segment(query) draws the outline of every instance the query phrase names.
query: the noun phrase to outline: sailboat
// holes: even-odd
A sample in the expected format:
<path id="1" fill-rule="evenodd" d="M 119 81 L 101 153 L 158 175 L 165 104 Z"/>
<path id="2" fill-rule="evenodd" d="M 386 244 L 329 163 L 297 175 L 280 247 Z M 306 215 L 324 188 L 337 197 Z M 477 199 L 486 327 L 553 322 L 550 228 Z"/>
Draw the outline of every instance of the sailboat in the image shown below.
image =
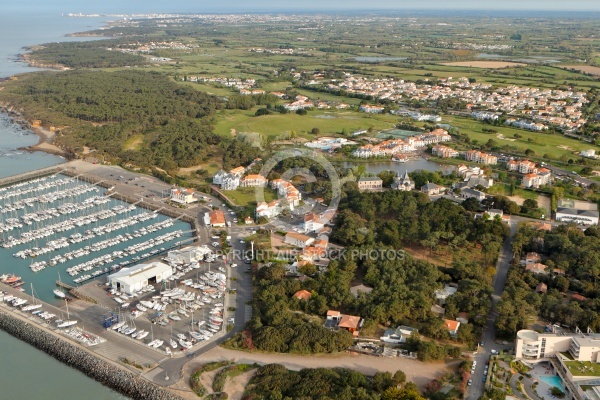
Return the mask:
<path id="1" fill-rule="evenodd" d="M 54 294 L 58 297 L 62 299 L 65 299 L 66 297 L 65 293 L 59 288 L 57 288 L 53 290 Z M 60 274 L 59 272 L 59 282 L 61 281 Z"/>
<path id="2" fill-rule="evenodd" d="M 177 346 L 177 342 L 173 339 L 172 326 L 171 324 L 171 331 L 170 340 L 170 344 L 173 349 L 175 349 L 179 346 Z"/>
<path id="3" fill-rule="evenodd" d="M 33 300 L 33 304 L 31 304 L 22 308 L 22 311 L 33 311 L 42 307 L 42 305 L 41 303 L 37 303 L 36 300 L 35 293 L 33 289 L 33 285 L 31 283 L 31 291 Z"/>
<path id="4" fill-rule="evenodd" d="M 71 326 L 77 324 L 78 321 L 76 320 L 70 320 L 70 315 L 68 309 L 68 303 L 65 298 L 66 309 L 67 311 L 67 320 L 58 320 L 57 323 L 57 327 L 59 328 L 63 328 Z"/>

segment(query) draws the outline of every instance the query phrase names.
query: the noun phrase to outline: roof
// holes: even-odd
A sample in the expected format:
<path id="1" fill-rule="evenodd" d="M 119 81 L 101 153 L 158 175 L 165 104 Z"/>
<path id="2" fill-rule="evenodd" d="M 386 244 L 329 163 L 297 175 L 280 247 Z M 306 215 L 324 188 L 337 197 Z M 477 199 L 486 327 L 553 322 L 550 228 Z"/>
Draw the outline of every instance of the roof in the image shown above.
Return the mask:
<path id="1" fill-rule="evenodd" d="M 485 195 L 483 192 L 473 189 L 466 187 L 461 189 L 461 192 L 470 195 L 480 197 Z"/>
<path id="2" fill-rule="evenodd" d="M 327 317 L 340 317 L 341 315 L 342 314 L 338 311 L 334 310 L 328 310 L 327 313 Z"/>
<path id="3" fill-rule="evenodd" d="M 300 300 L 308 300 L 311 296 L 311 292 L 310 292 L 306 290 L 300 290 L 295 293 L 294 293 L 293 297 L 294 297 Z"/>
<path id="4" fill-rule="evenodd" d="M 358 182 L 382 182 L 382 179 L 378 177 L 363 177 L 359 178 Z"/>
<path id="5" fill-rule="evenodd" d="M 244 180 L 266 180 L 266 178 L 261 175 L 257 174 L 250 174 L 241 179 Z"/>
<path id="6" fill-rule="evenodd" d="M 587 298 L 577 293 L 572 295 L 572 299 L 582 301 L 587 300 Z"/>
<path id="7" fill-rule="evenodd" d="M 535 291 L 537 292 L 541 292 L 543 293 L 547 292 L 547 285 L 545 283 L 541 282 L 536 286 Z"/>
<path id="8" fill-rule="evenodd" d="M 214 210 L 209 213 L 210 221 L 211 225 L 224 224 L 225 224 L 225 218 L 224 213 L 220 210 Z"/>
<path id="9" fill-rule="evenodd" d="M 289 237 L 294 239 L 299 240 L 306 243 L 307 242 L 314 238 L 312 238 L 306 235 L 301 234 L 296 232 L 289 232 L 284 236 L 287 238 Z"/>
<path id="10" fill-rule="evenodd" d="M 343 314 L 338 324 L 338 326 L 342 328 L 353 329 L 358 329 L 360 323 L 361 317 L 357 316 L 347 315 Z"/>
<path id="11" fill-rule="evenodd" d="M 172 273 L 172 268 L 167 264 L 160 262 L 154 262 L 147 264 L 139 264 L 129 268 L 124 268 L 108 277 L 110 281 L 117 280 L 129 285 L 141 281 L 145 281 L 158 275 L 166 272 L 168 273 Z"/>
<path id="12" fill-rule="evenodd" d="M 600 215 L 599 211 L 587 210 L 582 210 L 571 208 L 564 208 L 558 207 L 556 213 L 557 214 L 575 215 L 578 216 L 595 217 L 599 217 Z"/>
<path id="13" fill-rule="evenodd" d="M 529 271 L 538 272 L 543 272 L 548 268 L 546 265 L 539 263 L 534 263 L 526 266 L 525 270 Z"/>
<path id="14" fill-rule="evenodd" d="M 429 190 L 440 189 L 444 187 L 437 184 L 428 182 L 428 183 L 422 186 L 421 189 Z"/>
<path id="15" fill-rule="evenodd" d="M 489 214 L 496 214 L 503 215 L 503 210 L 499 209 L 491 209 L 486 212 Z"/>
<path id="16" fill-rule="evenodd" d="M 541 256 L 538 253 L 534 252 L 528 252 L 526 255 L 526 260 L 541 260 Z"/>
<path id="17" fill-rule="evenodd" d="M 458 321 L 451 320 L 445 319 L 444 322 L 444 324 L 449 331 L 456 331 L 460 325 L 460 322 Z"/>
<path id="18" fill-rule="evenodd" d="M 230 173 L 235 175 L 236 174 L 243 174 L 245 172 L 245 168 L 241 166 L 239 166 L 235 168 L 231 170 L 230 169 Z"/>

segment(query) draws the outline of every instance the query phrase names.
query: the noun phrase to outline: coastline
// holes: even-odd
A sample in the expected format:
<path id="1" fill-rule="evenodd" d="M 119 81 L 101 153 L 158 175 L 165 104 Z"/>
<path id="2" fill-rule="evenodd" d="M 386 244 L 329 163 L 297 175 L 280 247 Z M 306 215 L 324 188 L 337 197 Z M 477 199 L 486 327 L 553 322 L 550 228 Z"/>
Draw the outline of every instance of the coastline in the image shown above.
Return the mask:
<path id="1" fill-rule="evenodd" d="M 22 317 L 2 310 L 0 314 L 0 328 L 15 337 L 35 347 L 67 365 L 80 371 L 89 377 L 132 399 L 181 400 L 182 398 L 169 390 L 159 386 L 150 381 L 123 368 L 115 363 L 94 354 L 82 346 L 59 336 L 43 326 L 35 326 L 26 321 Z"/>
<path id="2" fill-rule="evenodd" d="M 75 158 L 74 154 L 67 151 L 54 144 L 53 143 L 56 133 L 50 129 L 47 129 L 41 126 L 37 126 L 26 120 L 22 114 L 16 110 L 9 104 L 0 104 L 0 112 L 6 113 L 10 117 L 12 118 L 12 122 L 21 126 L 22 127 L 31 131 L 38 136 L 39 140 L 37 144 L 18 148 L 20 150 L 31 152 L 40 151 L 70 159 Z"/>
<path id="3" fill-rule="evenodd" d="M 42 151 L 51 154 L 61 156 L 67 158 L 72 158 L 73 155 L 69 153 L 57 146 L 53 144 L 55 132 L 51 131 L 40 126 L 41 127 L 29 127 L 29 129 L 39 137 L 38 143 L 34 145 L 21 148 L 22 150 L 31 151 Z"/>

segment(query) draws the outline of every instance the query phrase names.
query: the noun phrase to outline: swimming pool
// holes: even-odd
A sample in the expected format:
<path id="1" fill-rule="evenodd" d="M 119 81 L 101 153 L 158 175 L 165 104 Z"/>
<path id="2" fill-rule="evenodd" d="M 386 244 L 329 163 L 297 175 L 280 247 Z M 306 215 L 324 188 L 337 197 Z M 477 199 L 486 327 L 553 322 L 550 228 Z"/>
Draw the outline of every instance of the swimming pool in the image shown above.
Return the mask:
<path id="1" fill-rule="evenodd" d="M 539 379 L 552 386 L 555 386 L 561 389 L 564 389 L 562 384 L 562 380 L 559 376 L 553 375 L 555 376 L 539 376 Z"/>

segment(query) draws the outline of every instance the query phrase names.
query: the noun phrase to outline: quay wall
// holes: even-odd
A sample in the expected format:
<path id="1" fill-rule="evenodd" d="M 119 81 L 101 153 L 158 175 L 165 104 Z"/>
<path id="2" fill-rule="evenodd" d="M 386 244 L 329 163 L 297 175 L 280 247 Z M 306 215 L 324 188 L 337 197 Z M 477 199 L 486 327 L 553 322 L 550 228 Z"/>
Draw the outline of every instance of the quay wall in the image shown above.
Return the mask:
<path id="1" fill-rule="evenodd" d="M 104 385 L 126 396 L 136 400 L 183 400 L 183 398 L 135 374 L 118 367 L 93 355 L 89 352 L 54 335 L 0 310 L 0 328 L 19 339 L 24 341 L 64 363 L 80 371 Z"/>
<path id="2" fill-rule="evenodd" d="M 49 167 L 32 171 L 30 172 L 15 175 L 0 179 L 0 187 L 10 185 L 22 181 L 35 179 L 41 177 L 64 172 L 63 168 L 56 166 L 52 166 L 54 167 Z"/>

